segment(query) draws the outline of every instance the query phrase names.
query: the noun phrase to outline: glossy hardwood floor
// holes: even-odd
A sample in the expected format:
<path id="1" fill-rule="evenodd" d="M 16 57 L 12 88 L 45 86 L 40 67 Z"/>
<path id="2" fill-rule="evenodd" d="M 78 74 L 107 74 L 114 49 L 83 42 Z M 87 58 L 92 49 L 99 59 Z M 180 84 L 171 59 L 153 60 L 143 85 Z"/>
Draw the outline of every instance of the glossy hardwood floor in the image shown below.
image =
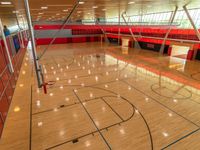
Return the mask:
<path id="1" fill-rule="evenodd" d="M 26 99 L 33 105 L 27 114 L 31 112 L 30 118 L 30 149 L 35 150 L 43 150 L 47 149 L 58 150 L 82 150 L 86 149 L 95 150 L 104 150 L 108 149 L 119 150 L 146 150 L 175 149 L 180 150 L 185 149 L 194 150 L 198 150 L 200 146 L 199 140 L 200 136 L 200 70 L 199 68 L 200 62 L 196 61 L 187 62 L 179 58 L 173 58 L 166 56 L 159 56 L 158 53 L 145 50 L 127 49 L 122 49 L 121 47 L 108 44 L 94 43 L 75 43 L 77 44 L 56 45 L 52 45 L 40 61 L 42 65 L 45 76 L 45 81 L 51 83 L 48 87 L 48 93 L 44 94 L 43 89 L 38 89 L 34 72 L 33 74 L 33 82 L 27 85 L 32 87 L 32 99 Z M 38 53 L 42 52 L 45 46 L 38 46 Z M 30 74 L 29 79 L 32 79 Z"/>

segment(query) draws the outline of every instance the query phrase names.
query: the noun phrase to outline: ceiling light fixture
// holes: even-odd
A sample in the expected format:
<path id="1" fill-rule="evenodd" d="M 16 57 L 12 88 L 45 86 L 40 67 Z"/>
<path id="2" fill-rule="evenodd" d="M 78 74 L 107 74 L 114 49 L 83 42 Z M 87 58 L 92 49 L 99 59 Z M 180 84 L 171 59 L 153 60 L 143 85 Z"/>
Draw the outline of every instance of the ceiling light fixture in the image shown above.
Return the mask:
<path id="1" fill-rule="evenodd" d="M 42 9 L 48 9 L 48 7 L 44 6 L 42 7 L 40 8 Z"/>
<path id="2" fill-rule="evenodd" d="M 65 9 L 67 10 L 63 10 L 63 12 L 67 12 L 69 10 Z"/>
<path id="3" fill-rule="evenodd" d="M 11 5 L 13 3 L 9 2 L 3 1 L 5 2 L 0 2 L 1 5 Z"/>
<path id="4" fill-rule="evenodd" d="M 20 12 L 18 11 L 13 11 L 13 13 L 17 13 L 16 14 Z"/>
<path id="5" fill-rule="evenodd" d="M 93 6 L 94 9 L 99 8 L 97 6 Z"/>
<path id="6" fill-rule="evenodd" d="M 82 1 L 80 2 L 78 3 L 80 4 L 82 4 L 86 3 Z"/>
<path id="7" fill-rule="evenodd" d="M 136 2 L 132 1 L 127 4 L 131 5 L 129 4 L 134 4 Z"/>

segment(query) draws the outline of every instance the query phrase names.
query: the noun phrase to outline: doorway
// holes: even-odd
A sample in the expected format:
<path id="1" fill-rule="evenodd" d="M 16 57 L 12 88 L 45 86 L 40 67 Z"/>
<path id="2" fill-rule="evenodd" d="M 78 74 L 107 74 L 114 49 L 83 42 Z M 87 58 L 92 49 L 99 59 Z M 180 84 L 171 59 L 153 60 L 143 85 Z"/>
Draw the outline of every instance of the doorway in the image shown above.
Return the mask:
<path id="1" fill-rule="evenodd" d="M 190 47 L 188 46 L 172 45 L 172 47 L 171 56 L 174 57 L 185 59 L 187 59 L 187 56 L 190 49 Z"/>

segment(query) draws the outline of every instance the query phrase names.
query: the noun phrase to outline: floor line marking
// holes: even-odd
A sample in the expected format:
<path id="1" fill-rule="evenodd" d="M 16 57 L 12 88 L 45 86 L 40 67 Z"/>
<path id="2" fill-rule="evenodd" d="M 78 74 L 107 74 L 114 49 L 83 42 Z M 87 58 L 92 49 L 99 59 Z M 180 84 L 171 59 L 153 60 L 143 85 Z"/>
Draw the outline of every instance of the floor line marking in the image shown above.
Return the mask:
<path id="1" fill-rule="evenodd" d="M 33 95 L 32 88 L 32 84 L 31 86 L 31 96 L 30 100 L 31 98 L 30 103 L 30 115 L 29 113 L 30 117 L 30 130 L 29 143 L 29 150 L 32 150 L 32 103 Z"/>
<path id="2" fill-rule="evenodd" d="M 131 84 L 130 84 L 123 80 L 121 80 L 121 81 L 130 86 L 144 95 L 148 96 L 149 97 L 153 100 L 167 109 L 173 112 L 177 115 L 181 117 L 191 123 L 197 127 L 199 127 L 197 124 L 190 120 L 178 113 L 167 106 L 163 104 L 154 98 L 155 97 L 150 96 L 142 91 L 138 89 Z"/>
<path id="3" fill-rule="evenodd" d="M 126 121 L 118 114 L 120 113 L 117 113 L 111 105 L 107 103 L 107 102 L 103 97 L 101 98 L 104 102 L 105 103 L 106 103 L 111 110 L 123 121 Z"/>
<path id="4" fill-rule="evenodd" d="M 77 97 L 85 111 L 88 115 L 90 119 L 93 123 L 93 124 L 96 128 L 98 132 L 101 136 L 104 141 L 110 150 L 112 149 L 109 144 L 106 140 L 102 133 L 101 132 L 98 127 L 95 123 L 90 114 L 86 108 L 83 104 L 78 96 L 74 90 L 73 91 L 74 93 L 76 97 Z"/>
<path id="5" fill-rule="evenodd" d="M 175 144 L 184 139 L 188 137 L 193 134 L 194 134 L 200 130 L 200 128 L 197 129 L 193 131 L 178 139 L 168 145 L 161 149 L 162 150 L 164 150 Z"/>

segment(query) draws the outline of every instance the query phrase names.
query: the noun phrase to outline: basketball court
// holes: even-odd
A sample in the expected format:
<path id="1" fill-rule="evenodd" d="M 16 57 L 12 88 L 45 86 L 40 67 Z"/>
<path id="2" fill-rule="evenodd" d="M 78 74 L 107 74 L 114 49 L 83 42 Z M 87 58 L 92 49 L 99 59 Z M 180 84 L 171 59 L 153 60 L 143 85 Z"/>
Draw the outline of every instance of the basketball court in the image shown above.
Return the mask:
<path id="1" fill-rule="evenodd" d="M 161 0 L 130 0 L 126 1 L 114 0 L 47 0 L 0 0 L 0 150 L 200 150 L 200 16 L 200 2 L 196 0 L 171 0 L 167 1 Z"/>
<path id="2" fill-rule="evenodd" d="M 156 66 L 146 62 L 139 58 L 136 60 L 132 58 L 142 55 L 146 55 L 155 61 L 166 60 L 171 58 L 159 57 L 157 55 L 147 51 L 142 52 L 136 55 L 134 53 L 135 49 L 129 49 L 130 54 L 123 56 L 119 46 L 97 43 L 81 43 L 83 44 L 53 45 L 42 60 L 46 81 L 51 81 L 47 89 L 48 93 L 45 95 L 42 89 L 38 89 L 36 84 L 32 84 L 32 127 L 31 131 L 32 149 L 134 149 L 181 149 L 190 147 L 193 142 L 198 150 L 199 127 L 200 119 L 198 114 L 200 105 L 198 94 L 199 90 L 191 91 L 191 87 L 186 83 L 184 84 L 175 79 L 165 76 L 165 72 L 169 72 L 172 76 L 183 76 L 187 82 L 192 82 L 190 76 L 175 70 L 169 71 L 167 63 L 162 64 L 162 67 Z M 156 69 L 156 73 L 149 71 L 150 67 Z M 193 65 L 193 62 L 188 65 Z"/>

